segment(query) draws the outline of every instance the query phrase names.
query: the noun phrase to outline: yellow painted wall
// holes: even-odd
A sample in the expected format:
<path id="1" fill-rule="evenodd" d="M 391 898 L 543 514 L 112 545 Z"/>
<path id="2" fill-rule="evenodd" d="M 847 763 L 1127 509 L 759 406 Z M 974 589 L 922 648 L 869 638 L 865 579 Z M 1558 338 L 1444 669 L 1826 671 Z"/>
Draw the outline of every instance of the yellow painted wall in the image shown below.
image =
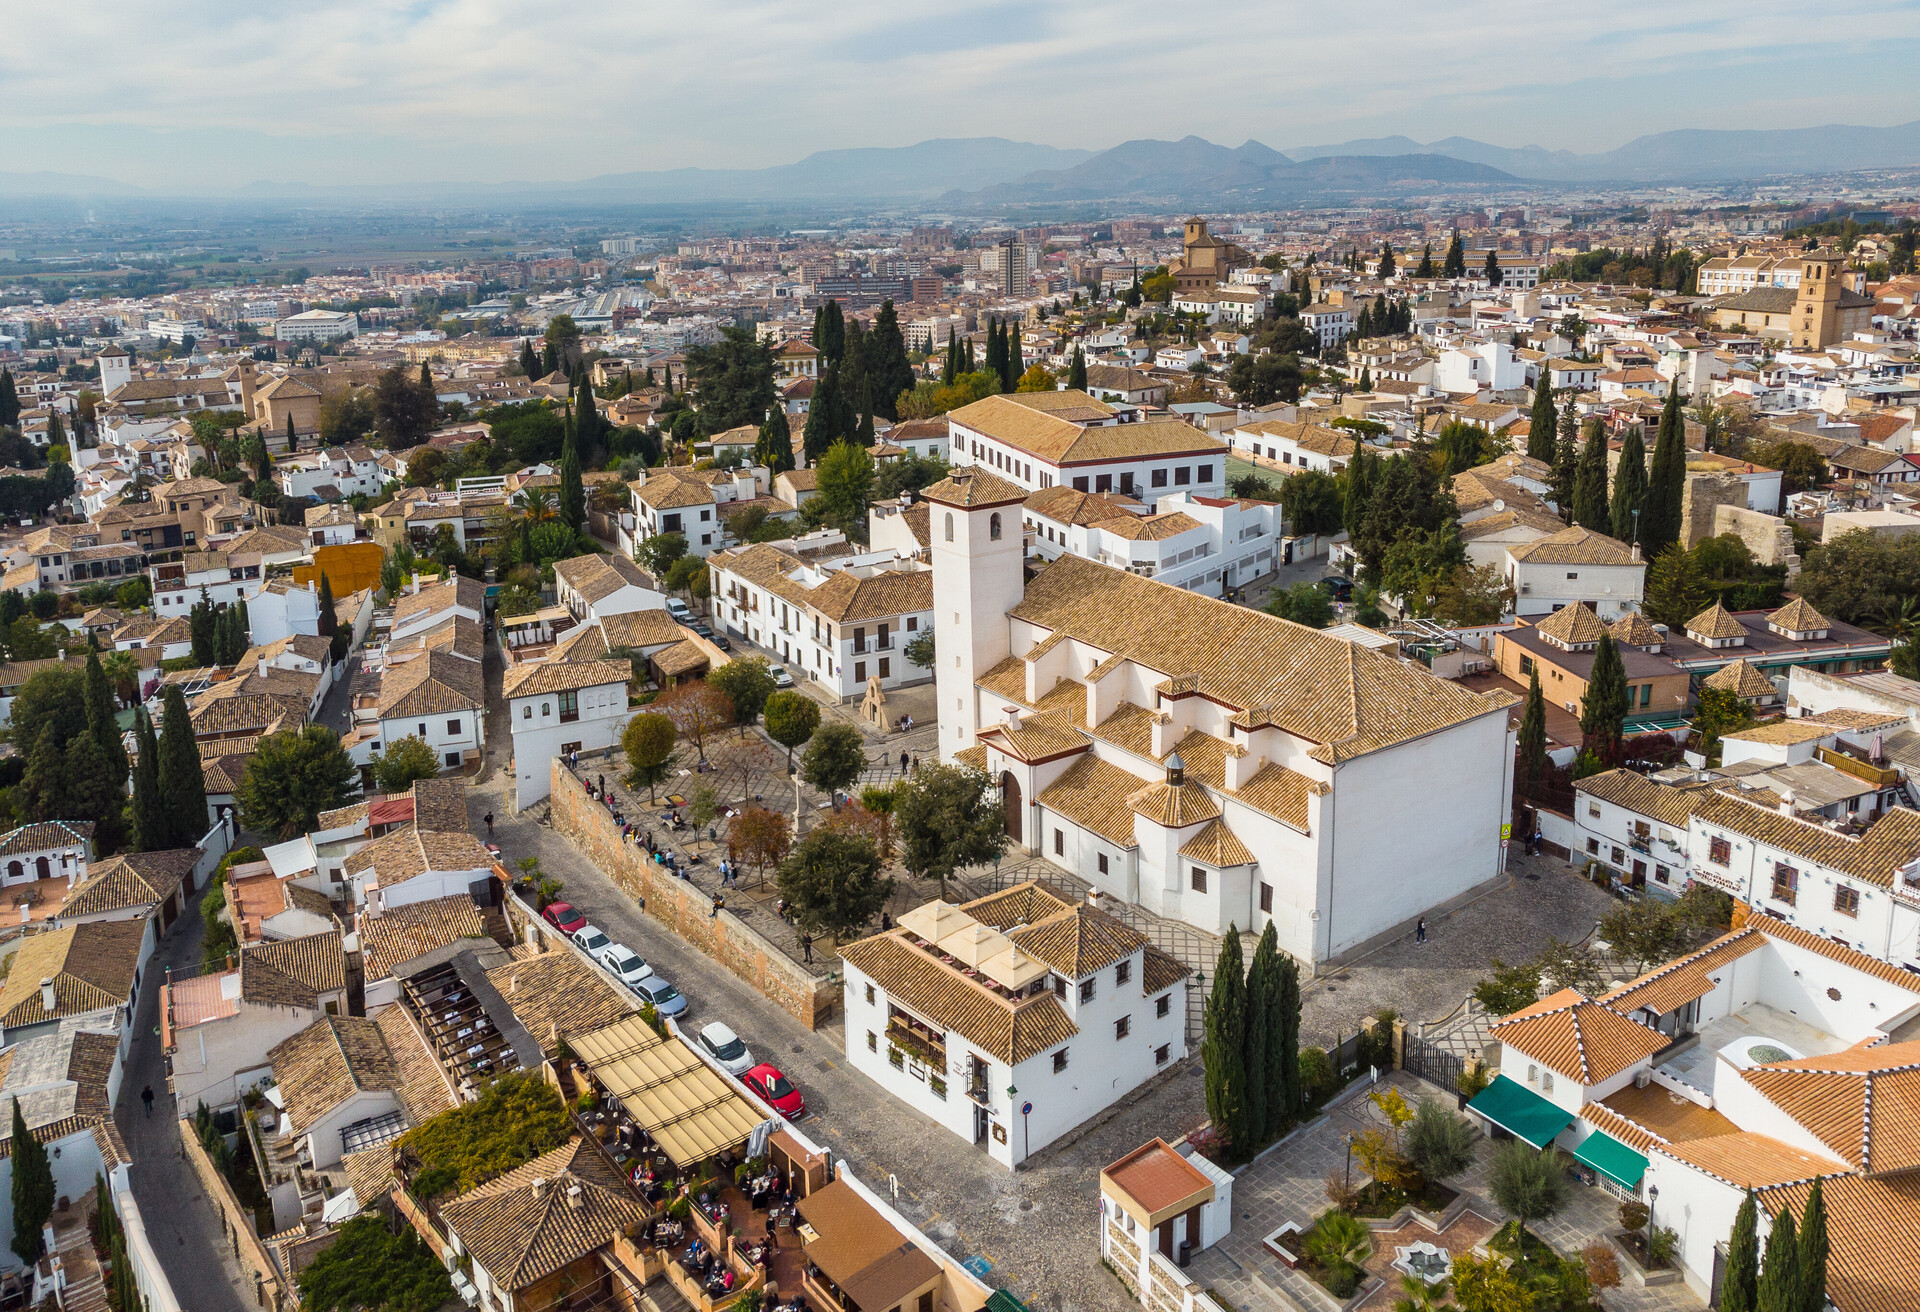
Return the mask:
<path id="1" fill-rule="evenodd" d="M 341 598 L 358 591 L 377 586 L 385 557 L 383 549 L 376 543 L 357 542 L 316 547 L 313 552 L 314 565 L 296 566 L 292 572 L 296 584 L 317 583 L 320 574 L 325 574 L 335 598 Z"/>

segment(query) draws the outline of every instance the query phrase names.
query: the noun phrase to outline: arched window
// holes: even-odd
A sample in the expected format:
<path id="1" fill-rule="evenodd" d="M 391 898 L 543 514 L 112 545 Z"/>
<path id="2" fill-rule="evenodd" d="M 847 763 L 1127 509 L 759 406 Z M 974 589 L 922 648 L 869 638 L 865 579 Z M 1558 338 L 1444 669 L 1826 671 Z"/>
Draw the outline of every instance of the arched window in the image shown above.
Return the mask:
<path id="1" fill-rule="evenodd" d="M 1002 536 L 1002 523 L 1000 514 L 996 512 L 990 516 L 989 535 L 991 540 L 999 540 Z"/>
<path id="2" fill-rule="evenodd" d="M 23 879 L 25 875 L 24 867 L 19 860 L 10 861 L 7 868 L 7 879 L 11 882 Z"/>
<path id="3" fill-rule="evenodd" d="M 954 539 L 954 518 L 950 511 L 945 516 L 945 540 L 952 542 Z"/>

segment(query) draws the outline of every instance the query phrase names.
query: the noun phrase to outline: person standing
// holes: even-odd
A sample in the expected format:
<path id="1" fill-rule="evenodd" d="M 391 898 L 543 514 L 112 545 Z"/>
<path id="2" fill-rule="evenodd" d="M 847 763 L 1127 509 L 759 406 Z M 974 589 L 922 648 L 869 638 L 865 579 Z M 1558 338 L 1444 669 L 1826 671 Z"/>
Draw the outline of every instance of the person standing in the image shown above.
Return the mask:
<path id="1" fill-rule="evenodd" d="M 156 1094 L 150 1084 L 142 1090 L 141 1099 L 144 1106 L 146 1117 L 151 1117 Z"/>
<path id="2" fill-rule="evenodd" d="M 1427 923 L 1424 917 L 1420 917 L 1417 921 L 1416 928 L 1416 944 L 1424 944 L 1427 940 Z"/>
<path id="3" fill-rule="evenodd" d="M 813 957 L 812 953 L 813 939 L 810 933 L 803 933 L 800 940 L 800 944 L 803 952 L 803 963 L 812 964 Z"/>
<path id="4" fill-rule="evenodd" d="M 483 818 L 490 839 L 494 836 L 494 815 L 490 810 Z"/>

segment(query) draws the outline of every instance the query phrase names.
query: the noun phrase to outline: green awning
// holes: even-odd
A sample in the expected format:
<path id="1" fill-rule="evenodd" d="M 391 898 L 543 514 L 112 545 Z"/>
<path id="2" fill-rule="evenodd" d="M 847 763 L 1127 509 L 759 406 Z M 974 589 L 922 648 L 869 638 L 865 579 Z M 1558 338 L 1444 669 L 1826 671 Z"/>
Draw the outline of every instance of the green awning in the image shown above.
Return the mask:
<path id="1" fill-rule="evenodd" d="M 1011 1292 L 1004 1289 L 996 1289 L 990 1296 L 986 1304 L 986 1312 L 1030 1312 L 1029 1308 Z"/>
<path id="2" fill-rule="evenodd" d="M 1558 1106 L 1503 1075 L 1499 1076 L 1468 1104 L 1468 1109 L 1508 1131 L 1537 1149 L 1544 1149 L 1574 1119 L 1574 1113 Z"/>
<path id="3" fill-rule="evenodd" d="M 1636 1188 L 1648 1165 L 1646 1157 L 1603 1132 L 1597 1130 L 1587 1136 L 1574 1151 L 1575 1158 L 1605 1175 L 1629 1190 Z"/>

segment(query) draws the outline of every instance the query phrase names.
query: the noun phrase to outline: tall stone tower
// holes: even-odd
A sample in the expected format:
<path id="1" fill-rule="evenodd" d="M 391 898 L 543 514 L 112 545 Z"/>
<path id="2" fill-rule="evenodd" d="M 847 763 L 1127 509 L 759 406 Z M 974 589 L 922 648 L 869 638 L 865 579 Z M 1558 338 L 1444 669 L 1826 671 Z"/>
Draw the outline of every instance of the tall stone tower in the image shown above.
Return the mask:
<path id="1" fill-rule="evenodd" d="M 984 469 L 973 467 L 961 469 L 921 493 L 929 504 L 936 653 L 937 714 L 941 759 L 950 761 L 955 753 L 973 745 L 977 723 L 975 684 L 980 676 L 1011 654 L 1008 613 L 1024 596 L 1023 525 L 1020 509 L 1027 491 Z"/>
<path id="2" fill-rule="evenodd" d="M 1830 248 L 1822 247 L 1801 256 L 1803 270 L 1791 321 L 1791 343 L 1797 349 L 1817 350 L 1841 339 L 1840 302 L 1843 290 L 1840 274 L 1844 266 L 1844 255 Z"/>
<path id="3" fill-rule="evenodd" d="M 132 381 L 132 357 L 125 349 L 115 345 L 110 345 L 99 352 L 96 358 L 101 375 L 101 395 L 109 398 L 114 391 Z"/>

